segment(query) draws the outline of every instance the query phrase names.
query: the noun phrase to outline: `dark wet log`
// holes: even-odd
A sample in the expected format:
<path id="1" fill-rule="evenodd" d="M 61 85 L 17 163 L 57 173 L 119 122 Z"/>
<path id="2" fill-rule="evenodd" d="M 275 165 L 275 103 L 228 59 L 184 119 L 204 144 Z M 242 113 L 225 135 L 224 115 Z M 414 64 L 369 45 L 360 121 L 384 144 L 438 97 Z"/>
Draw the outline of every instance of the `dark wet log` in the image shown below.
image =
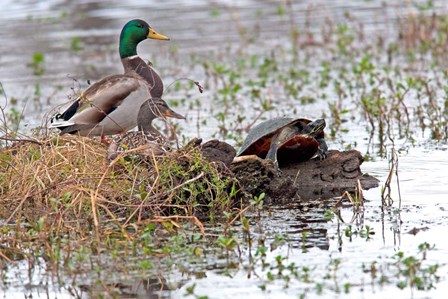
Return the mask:
<path id="1" fill-rule="evenodd" d="M 327 158 L 323 160 L 314 159 L 300 163 L 288 165 L 282 168 L 283 175 L 294 178 L 294 185 L 298 187 L 298 193 L 300 197 L 305 199 L 328 198 L 336 196 L 341 196 L 345 191 L 354 192 L 358 180 L 360 181 L 362 188 L 366 190 L 371 188 L 378 187 L 379 180 L 367 174 L 363 174 L 360 167 L 364 160 L 360 152 L 355 150 L 343 151 L 331 150 Z"/>
<path id="2" fill-rule="evenodd" d="M 221 171 L 228 171 L 228 167 L 246 192 L 255 196 L 265 193 L 269 199 L 269 202 L 278 203 L 296 202 L 302 200 L 326 199 L 340 196 L 346 191 L 353 193 L 359 181 L 363 189 L 378 187 L 379 180 L 367 174 L 363 174 L 360 167 L 363 161 L 362 155 L 357 150 L 343 151 L 331 150 L 327 158 L 323 160 L 315 159 L 282 166 L 280 170 L 275 167 L 272 161 L 261 159 L 255 156 L 245 156 L 235 158 L 235 149 L 227 143 L 217 140 L 212 140 L 200 145 L 200 140 L 194 145 L 199 147 L 205 158 L 218 164 Z"/>
<path id="3" fill-rule="evenodd" d="M 280 171 L 276 169 L 271 161 L 266 161 L 254 156 L 238 157 L 232 164 L 231 169 L 235 174 L 240 183 L 245 187 L 246 191 L 256 196 L 263 192 L 267 194 L 271 202 L 288 202 L 300 200 L 319 199 L 325 199 L 342 195 L 345 191 L 354 192 L 359 180 L 363 189 L 367 189 L 377 187 L 379 181 L 375 178 L 367 174 L 362 173 L 360 167 L 363 161 L 361 154 L 355 150 L 339 152 L 341 151 L 331 150 L 329 156 L 324 160 L 315 159 L 299 163 L 292 164 L 282 167 Z"/>

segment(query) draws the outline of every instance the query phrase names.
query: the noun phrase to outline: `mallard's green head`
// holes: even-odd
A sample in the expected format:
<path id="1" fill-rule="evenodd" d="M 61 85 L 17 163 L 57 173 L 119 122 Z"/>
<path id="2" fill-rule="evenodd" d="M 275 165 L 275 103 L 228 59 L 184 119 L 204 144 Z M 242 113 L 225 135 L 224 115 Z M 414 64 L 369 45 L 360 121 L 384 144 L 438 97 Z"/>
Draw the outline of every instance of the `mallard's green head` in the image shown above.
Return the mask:
<path id="1" fill-rule="evenodd" d="M 154 39 L 165 40 L 169 40 L 169 38 L 163 35 L 156 32 L 149 24 L 142 20 L 136 19 L 128 22 L 123 28 L 121 32 L 119 49 L 120 57 L 124 58 L 132 56 L 137 55 L 137 45 L 142 41 L 148 38 Z"/>

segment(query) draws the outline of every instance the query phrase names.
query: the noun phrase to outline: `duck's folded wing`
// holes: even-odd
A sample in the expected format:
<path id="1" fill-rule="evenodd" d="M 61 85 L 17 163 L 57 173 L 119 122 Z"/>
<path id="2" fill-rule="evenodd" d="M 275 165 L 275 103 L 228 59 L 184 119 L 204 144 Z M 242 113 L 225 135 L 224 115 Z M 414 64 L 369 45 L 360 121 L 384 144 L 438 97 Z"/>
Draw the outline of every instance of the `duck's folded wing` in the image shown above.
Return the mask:
<path id="1" fill-rule="evenodd" d="M 94 127 L 110 114 L 118 108 L 123 102 L 127 98 L 133 93 L 137 91 L 145 88 L 142 84 L 140 80 L 134 77 L 125 75 L 112 75 L 99 80 L 82 93 L 80 97 L 68 108 L 61 114 L 57 115 L 52 121 L 51 127 L 63 130 L 67 133 L 80 130 L 78 128 L 88 129 L 89 127 Z M 73 130 L 67 127 L 73 126 Z"/>

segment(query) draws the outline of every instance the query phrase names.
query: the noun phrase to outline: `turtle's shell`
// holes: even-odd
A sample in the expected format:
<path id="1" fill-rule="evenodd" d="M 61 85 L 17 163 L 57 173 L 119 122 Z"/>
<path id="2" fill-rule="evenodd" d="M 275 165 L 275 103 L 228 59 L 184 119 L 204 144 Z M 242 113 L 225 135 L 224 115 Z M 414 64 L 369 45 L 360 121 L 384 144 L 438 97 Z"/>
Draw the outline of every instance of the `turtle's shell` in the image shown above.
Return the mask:
<path id="1" fill-rule="evenodd" d="M 287 126 L 293 125 L 305 127 L 312 120 L 301 118 L 294 118 L 282 117 L 268 120 L 261 123 L 256 126 L 250 131 L 238 153 L 237 156 L 252 155 L 256 155 L 261 158 L 265 158 L 271 146 L 272 137 L 282 129 Z M 323 132 L 316 137 L 324 137 Z M 290 145 L 289 141 L 288 143 L 284 145 Z M 309 140 L 315 140 L 314 138 Z"/>

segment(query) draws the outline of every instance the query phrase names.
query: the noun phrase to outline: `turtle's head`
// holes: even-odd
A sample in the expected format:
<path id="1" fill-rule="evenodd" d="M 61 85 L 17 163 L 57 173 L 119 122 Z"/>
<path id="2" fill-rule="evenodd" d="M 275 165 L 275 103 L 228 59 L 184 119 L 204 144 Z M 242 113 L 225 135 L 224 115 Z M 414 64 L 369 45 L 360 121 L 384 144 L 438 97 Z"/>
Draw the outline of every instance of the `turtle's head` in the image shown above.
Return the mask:
<path id="1" fill-rule="evenodd" d="M 121 32 L 120 39 L 120 43 L 119 50 L 121 58 L 124 58 L 132 56 L 137 55 L 136 49 L 138 44 L 142 41 L 148 38 L 153 39 L 165 40 L 169 40 L 169 38 L 163 35 L 158 33 L 146 22 L 142 20 L 138 19 L 134 19 L 125 24 Z"/>
<path id="2" fill-rule="evenodd" d="M 312 122 L 311 122 L 305 127 L 304 132 L 308 134 L 309 136 L 314 138 L 318 136 L 318 135 L 322 133 L 326 125 L 326 123 L 324 119 L 318 119 Z"/>

